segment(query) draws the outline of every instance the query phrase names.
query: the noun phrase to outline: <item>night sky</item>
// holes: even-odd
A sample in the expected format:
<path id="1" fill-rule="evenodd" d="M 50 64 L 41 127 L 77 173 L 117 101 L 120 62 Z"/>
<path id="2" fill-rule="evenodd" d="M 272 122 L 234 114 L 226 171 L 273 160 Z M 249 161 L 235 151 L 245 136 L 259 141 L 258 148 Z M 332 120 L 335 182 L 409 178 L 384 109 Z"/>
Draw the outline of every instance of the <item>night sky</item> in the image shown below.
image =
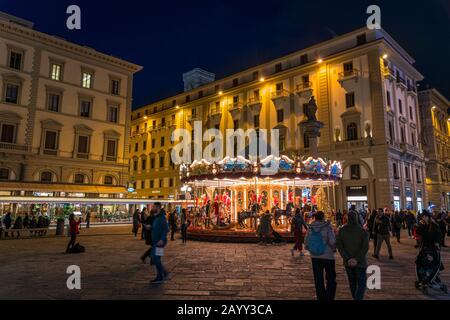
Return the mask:
<path id="1" fill-rule="evenodd" d="M 300 1 L 271 1 L 235 0 L 219 1 L 209 0 L 195 1 L 91 0 L 87 1 L 45 0 L 34 1 L 26 0 L 0 0 L 0 10 L 34 22 L 37 30 L 62 37 L 73 42 L 85 45 L 144 66 L 144 70 L 136 75 L 134 83 L 134 107 L 159 100 L 183 91 L 182 74 L 197 66 L 213 72 L 220 78 L 314 44 L 365 25 L 368 16 L 365 12 L 369 4 L 380 5 L 382 27 L 394 37 L 416 60 L 415 66 L 426 78 L 420 87 L 434 86 L 450 99 L 450 87 L 448 79 L 450 72 L 450 0 L 415 1 L 421 4 L 414 5 L 414 1 Z M 72 4 L 80 5 L 82 12 L 82 31 L 69 31 L 66 27 L 66 7 Z"/>

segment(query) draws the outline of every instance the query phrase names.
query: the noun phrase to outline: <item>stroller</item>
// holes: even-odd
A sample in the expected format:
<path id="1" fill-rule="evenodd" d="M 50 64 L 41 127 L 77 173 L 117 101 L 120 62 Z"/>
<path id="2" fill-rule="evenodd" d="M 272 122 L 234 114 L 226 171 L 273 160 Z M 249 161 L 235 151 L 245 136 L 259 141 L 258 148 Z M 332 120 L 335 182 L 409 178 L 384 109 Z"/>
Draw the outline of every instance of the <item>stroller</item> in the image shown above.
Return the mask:
<path id="1" fill-rule="evenodd" d="M 440 273 L 444 268 L 441 259 L 440 251 L 438 247 L 435 246 L 431 247 L 422 247 L 417 257 L 415 262 L 416 266 L 416 271 L 417 281 L 415 282 L 415 286 L 417 289 L 421 289 L 424 294 L 428 294 L 428 290 L 429 288 L 437 290 L 440 290 L 446 294 L 448 294 L 448 290 L 446 285 L 441 283 L 440 277 Z"/>

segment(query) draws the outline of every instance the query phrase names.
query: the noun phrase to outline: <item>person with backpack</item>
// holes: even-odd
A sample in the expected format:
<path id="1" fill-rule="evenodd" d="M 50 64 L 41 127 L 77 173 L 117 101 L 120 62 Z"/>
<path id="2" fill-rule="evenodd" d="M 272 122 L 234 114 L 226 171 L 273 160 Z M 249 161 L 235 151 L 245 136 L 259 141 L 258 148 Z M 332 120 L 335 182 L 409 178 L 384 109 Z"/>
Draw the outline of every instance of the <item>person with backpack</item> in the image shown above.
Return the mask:
<path id="1" fill-rule="evenodd" d="M 69 217 L 69 228 L 70 240 L 67 246 L 66 253 L 70 253 L 73 248 L 75 245 L 76 240 L 77 236 L 79 233 L 79 226 L 81 222 L 81 220 L 76 221 L 75 218 L 75 216 L 72 212 Z"/>
<path id="2" fill-rule="evenodd" d="M 348 215 L 348 223 L 339 229 L 336 241 L 336 246 L 343 260 L 349 283 L 352 296 L 354 300 L 363 300 L 367 284 L 367 254 L 369 247 L 369 235 L 358 222 L 356 214 L 354 212 L 350 211 Z"/>
<path id="3" fill-rule="evenodd" d="M 324 221 L 324 213 L 321 211 L 317 211 L 314 216 L 314 221 L 311 225 L 307 233 L 305 244 L 306 244 L 306 249 L 310 252 L 314 277 L 317 299 L 320 300 L 334 300 L 337 286 L 336 280 L 335 261 L 335 248 L 336 240 L 334 230 L 329 222 Z M 326 283 L 326 287 L 324 280 L 324 273 L 325 271 Z"/>
<path id="4" fill-rule="evenodd" d="M 300 209 L 301 208 L 296 208 L 295 216 L 292 220 L 292 224 L 294 235 L 295 240 L 295 244 L 291 251 L 292 256 L 294 256 L 295 251 L 299 251 L 300 252 L 300 256 L 304 256 L 303 249 L 303 244 L 304 238 L 303 233 L 303 229 L 308 230 L 308 226 L 305 221 L 303 215 L 303 214 Z"/>
<path id="5" fill-rule="evenodd" d="M 153 220 L 151 233 L 152 243 L 151 258 L 156 268 L 157 277 L 150 283 L 154 284 L 158 284 L 162 282 L 168 278 L 169 274 L 162 263 L 161 259 L 162 259 L 164 248 L 167 244 L 167 234 L 169 230 L 164 209 L 162 209 L 162 204 L 158 202 L 154 204 L 155 212 L 154 220 Z"/>
<path id="6" fill-rule="evenodd" d="M 376 234 L 377 240 L 373 256 L 374 258 L 379 259 L 379 255 L 381 248 L 382 243 L 385 242 L 388 248 L 389 255 L 389 259 L 393 259 L 392 247 L 390 242 L 390 238 L 391 226 L 390 220 L 383 209 L 380 209 L 378 215 L 375 220 L 374 230 Z"/>

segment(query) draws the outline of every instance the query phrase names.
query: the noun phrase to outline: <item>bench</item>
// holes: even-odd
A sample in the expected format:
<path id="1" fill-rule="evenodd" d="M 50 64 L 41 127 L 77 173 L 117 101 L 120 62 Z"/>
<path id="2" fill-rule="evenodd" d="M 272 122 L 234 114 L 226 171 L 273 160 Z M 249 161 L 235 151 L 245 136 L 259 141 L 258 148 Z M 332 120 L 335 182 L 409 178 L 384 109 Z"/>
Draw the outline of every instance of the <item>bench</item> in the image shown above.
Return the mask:
<path id="1" fill-rule="evenodd" d="M 49 228 L 35 228 L 31 229 L 27 228 L 25 229 L 2 229 L 0 232 L 0 239 L 13 239 L 24 238 L 41 237 L 45 235 L 47 235 L 48 229 Z"/>

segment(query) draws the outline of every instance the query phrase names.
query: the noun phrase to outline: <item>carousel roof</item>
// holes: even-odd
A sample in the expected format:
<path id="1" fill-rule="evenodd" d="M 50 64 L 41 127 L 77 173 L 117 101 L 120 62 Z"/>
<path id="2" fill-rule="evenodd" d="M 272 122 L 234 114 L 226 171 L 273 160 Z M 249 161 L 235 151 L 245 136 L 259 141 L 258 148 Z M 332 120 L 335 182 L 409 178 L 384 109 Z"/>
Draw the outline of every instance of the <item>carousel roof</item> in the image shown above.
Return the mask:
<path id="1" fill-rule="evenodd" d="M 300 159 L 293 160 L 284 155 L 279 157 L 271 155 L 257 162 L 253 162 L 240 156 L 235 158 L 227 157 L 217 162 L 212 163 L 204 159 L 195 161 L 191 164 L 182 164 L 180 167 L 180 177 L 182 182 L 187 183 L 194 183 L 206 186 L 229 186 L 237 184 L 249 184 L 257 182 L 259 184 L 267 183 L 285 185 L 312 185 L 332 183 L 342 179 L 342 171 L 340 162 L 334 161 L 326 161 L 321 158 L 314 159 L 312 156 L 304 160 Z"/>

